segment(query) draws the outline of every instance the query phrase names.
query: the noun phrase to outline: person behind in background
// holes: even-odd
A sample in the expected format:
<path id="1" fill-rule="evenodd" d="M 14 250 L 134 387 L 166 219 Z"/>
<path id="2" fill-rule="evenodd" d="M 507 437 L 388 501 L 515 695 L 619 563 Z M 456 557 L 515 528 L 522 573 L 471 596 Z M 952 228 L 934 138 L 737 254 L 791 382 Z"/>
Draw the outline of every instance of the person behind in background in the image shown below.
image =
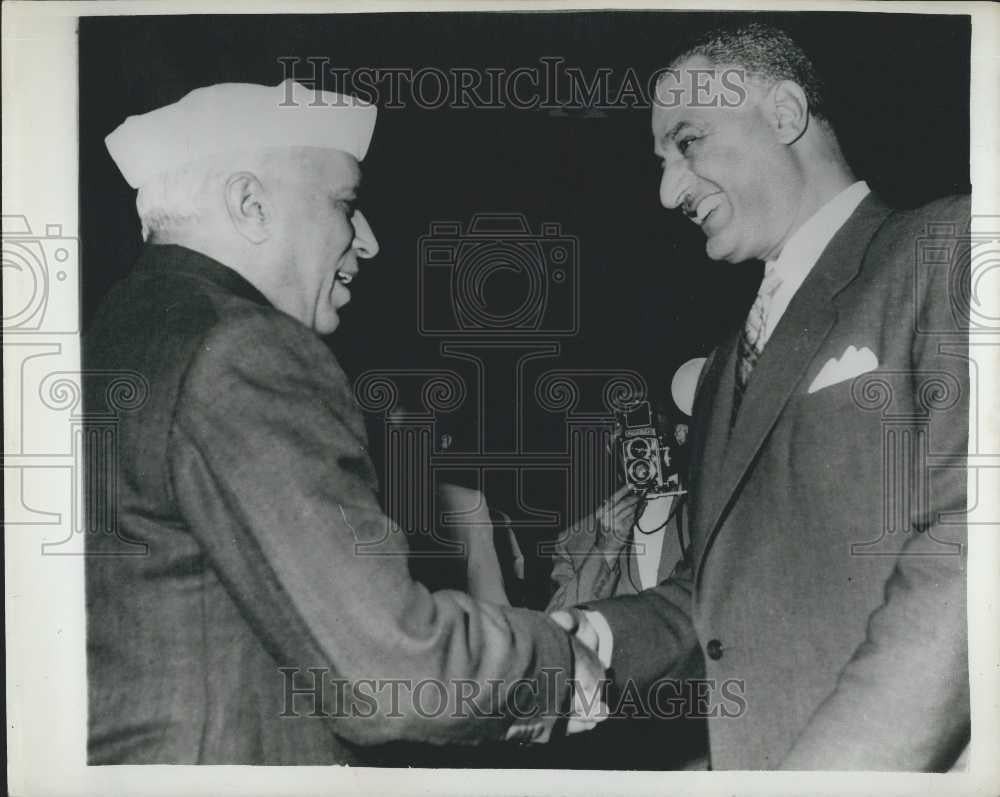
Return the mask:
<path id="1" fill-rule="evenodd" d="M 402 475 L 396 468 L 400 463 L 405 468 L 425 468 L 411 436 L 404 437 L 405 444 L 397 439 L 389 448 L 387 430 L 418 414 L 410 407 L 398 403 L 388 416 L 372 416 L 368 435 L 373 444 L 372 455 L 384 491 L 394 480 L 401 483 L 395 492 L 410 511 L 424 501 L 430 509 L 426 514 L 432 520 L 430 529 L 406 528 L 410 550 L 410 573 L 431 591 L 450 589 L 463 591 L 477 599 L 501 605 L 512 605 L 506 590 L 514 588 L 513 577 L 506 578 L 501 563 L 512 565 L 515 559 L 510 549 L 512 534 L 502 523 L 503 514 L 490 506 L 483 483 L 485 475 L 474 469 L 449 468 L 437 472 L 432 466 L 427 473 Z M 462 423 L 436 421 L 441 450 L 448 451 L 467 442 L 468 431 Z M 414 484 L 430 484 L 432 494 L 420 496 L 413 494 Z M 392 516 L 396 507 L 386 506 L 387 512 Z"/>
<path id="2" fill-rule="evenodd" d="M 638 492 L 625 482 L 619 467 L 615 469 L 622 485 L 592 513 L 571 526 L 555 542 L 551 579 L 555 590 L 546 610 L 551 612 L 585 602 L 622 594 L 634 594 L 664 581 L 683 558 L 684 542 L 684 495 L 687 482 L 686 464 L 687 418 L 674 408 L 667 398 L 657 400 L 657 427 L 663 431 L 670 458 L 664 469 L 669 476 L 669 491 L 662 495 Z"/>
<path id="3" fill-rule="evenodd" d="M 645 496 L 623 483 L 594 513 L 580 520 L 557 539 L 553 559 L 552 581 L 555 589 L 546 611 L 557 612 L 579 604 L 620 595 L 633 595 L 653 587 L 691 565 L 686 553 L 686 506 L 688 421 L 701 359 L 684 366 L 673 379 L 673 400 L 662 397 L 656 402 L 657 428 L 664 431 L 664 441 L 669 448 L 670 495 Z M 594 762 L 594 766 L 608 766 L 605 757 L 612 750 L 616 769 L 705 769 L 707 765 L 707 730 L 704 717 L 687 714 L 687 709 L 670 713 L 649 711 L 649 706 L 638 705 L 638 711 L 613 715 L 595 731 L 556 744 L 558 757 L 569 762 Z M 688 686 L 678 685 L 679 694 Z"/>

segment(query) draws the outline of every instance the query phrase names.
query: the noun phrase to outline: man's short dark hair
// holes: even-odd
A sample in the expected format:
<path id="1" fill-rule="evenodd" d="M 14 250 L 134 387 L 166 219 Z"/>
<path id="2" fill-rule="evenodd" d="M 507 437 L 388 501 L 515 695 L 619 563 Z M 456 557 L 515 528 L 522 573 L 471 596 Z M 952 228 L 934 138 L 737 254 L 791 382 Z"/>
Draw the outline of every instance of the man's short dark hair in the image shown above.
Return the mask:
<path id="1" fill-rule="evenodd" d="M 702 56 L 715 65 L 732 65 L 744 68 L 749 76 L 761 78 L 771 83 L 783 80 L 791 80 L 798 84 L 805 93 L 811 114 L 827 123 L 831 124 L 822 81 L 812 62 L 791 36 L 782 29 L 763 23 L 752 22 L 714 28 L 701 35 L 671 62 L 674 66 L 697 56 Z"/>

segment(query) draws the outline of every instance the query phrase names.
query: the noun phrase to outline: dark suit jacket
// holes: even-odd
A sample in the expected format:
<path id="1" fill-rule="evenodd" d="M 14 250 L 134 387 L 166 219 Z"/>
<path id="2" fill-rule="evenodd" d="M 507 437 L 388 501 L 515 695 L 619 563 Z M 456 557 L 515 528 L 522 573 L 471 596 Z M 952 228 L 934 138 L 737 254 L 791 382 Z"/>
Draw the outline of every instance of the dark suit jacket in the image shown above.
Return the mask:
<path id="1" fill-rule="evenodd" d="M 836 234 L 780 320 L 753 373 L 734 428 L 730 431 L 738 330 L 716 350 L 707 364 L 695 403 L 689 504 L 694 572 L 636 596 L 594 603 L 609 621 L 615 637 L 613 665 L 619 678 L 647 683 L 659 675 L 677 673 L 692 645 L 704 651 L 707 678 L 743 694 L 745 706 L 720 700 L 720 715 L 709 720 L 711 760 L 714 768 L 880 769 L 931 770 L 949 768 L 967 738 L 969 725 L 964 524 L 968 404 L 967 315 L 953 312 L 953 300 L 967 296 L 968 273 L 955 268 L 957 236 L 969 230 L 969 197 L 942 199 L 916 211 L 894 212 L 870 195 Z M 872 350 L 878 370 L 810 392 L 813 381 L 830 358 L 840 358 L 850 346 Z M 935 247 L 922 247 L 921 238 L 938 235 Z"/>
<path id="2" fill-rule="evenodd" d="M 569 668 L 570 652 L 567 635 L 540 614 L 479 604 L 458 592 L 431 593 L 408 577 L 405 537 L 380 512 L 361 420 L 347 379 L 319 337 L 273 307 L 237 273 L 184 247 L 156 246 L 146 248 L 132 276 L 113 290 L 85 338 L 86 407 L 92 430 L 115 414 L 117 426 L 110 469 L 89 468 L 88 500 L 118 513 L 115 533 L 88 535 L 86 568 L 90 763 L 330 763 L 360 760 L 358 746 L 408 738 L 432 742 L 474 742 L 502 737 L 512 718 L 545 707 L 560 711 L 569 701 L 566 680 L 539 673 L 541 667 Z M 315 684 L 307 667 L 322 668 L 321 678 L 346 679 L 344 687 L 327 683 L 317 718 L 308 716 L 317 702 L 309 695 L 288 698 L 287 689 Z M 148 385 L 145 401 L 121 402 L 116 391 L 124 378 Z M 365 679 L 435 680 L 445 685 L 444 697 L 433 685 L 417 691 Z M 304 670 L 297 681 L 287 682 L 281 666 Z M 478 697 L 456 706 L 458 689 L 471 696 L 479 685 Z M 502 681 L 495 700 L 486 681 Z"/>

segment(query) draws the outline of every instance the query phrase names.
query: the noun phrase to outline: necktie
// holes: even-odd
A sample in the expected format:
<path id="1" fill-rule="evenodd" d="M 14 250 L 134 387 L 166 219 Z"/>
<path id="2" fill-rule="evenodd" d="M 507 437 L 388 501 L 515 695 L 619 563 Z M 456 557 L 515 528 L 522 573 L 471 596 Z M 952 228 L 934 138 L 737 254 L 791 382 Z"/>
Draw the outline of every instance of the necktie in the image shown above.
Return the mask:
<path id="1" fill-rule="evenodd" d="M 734 423 L 751 375 L 761 354 L 767 339 L 768 312 L 774 295 L 781 283 L 773 266 L 769 266 L 757 295 L 748 315 L 738 343 L 738 352 L 733 409 L 731 420 L 731 427 Z"/>

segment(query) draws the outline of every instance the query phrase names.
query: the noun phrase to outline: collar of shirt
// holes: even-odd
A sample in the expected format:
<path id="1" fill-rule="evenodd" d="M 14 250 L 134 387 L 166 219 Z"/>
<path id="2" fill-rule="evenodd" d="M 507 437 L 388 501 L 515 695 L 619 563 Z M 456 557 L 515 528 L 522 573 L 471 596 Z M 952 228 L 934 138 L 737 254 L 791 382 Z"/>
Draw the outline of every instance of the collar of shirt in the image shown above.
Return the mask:
<path id="1" fill-rule="evenodd" d="M 765 269 L 765 280 L 777 278 L 780 283 L 771 298 L 767 313 L 767 322 L 761 345 L 766 342 L 800 286 L 814 266 L 830 241 L 870 191 L 866 181 L 857 181 L 833 198 L 804 223 L 790 238 L 776 259 L 767 263 Z"/>

